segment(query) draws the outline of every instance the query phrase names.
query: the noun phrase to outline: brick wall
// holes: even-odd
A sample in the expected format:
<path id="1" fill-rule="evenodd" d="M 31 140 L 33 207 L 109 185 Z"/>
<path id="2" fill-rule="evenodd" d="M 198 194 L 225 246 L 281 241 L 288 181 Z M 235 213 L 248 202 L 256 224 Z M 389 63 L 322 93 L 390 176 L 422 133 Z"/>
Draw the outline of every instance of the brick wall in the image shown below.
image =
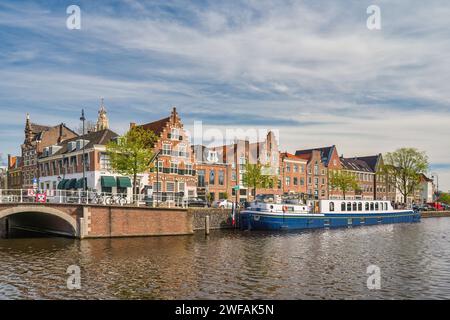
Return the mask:
<path id="1" fill-rule="evenodd" d="M 89 206 L 85 214 L 84 218 L 87 225 L 87 233 L 84 237 L 115 237 L 138 236 L 184 235 L 193 233 L 193 215 L 186 210 L 174 209 L 156 209 L 129 207 L 116 207 L 94 206 Z"/>
<path id="2" fill-rule="evenodd" d="M 222 209 L 200 208 L 191 208 L 187 210 L 192 214 L 193 218 L 193 230 L 196 231 L 205 229 L 205 218 L 208 214 L 210 217 L 210 229 L 229 229 L 233 228 L 232 224 L 231 215 L 231 210 Z"/>

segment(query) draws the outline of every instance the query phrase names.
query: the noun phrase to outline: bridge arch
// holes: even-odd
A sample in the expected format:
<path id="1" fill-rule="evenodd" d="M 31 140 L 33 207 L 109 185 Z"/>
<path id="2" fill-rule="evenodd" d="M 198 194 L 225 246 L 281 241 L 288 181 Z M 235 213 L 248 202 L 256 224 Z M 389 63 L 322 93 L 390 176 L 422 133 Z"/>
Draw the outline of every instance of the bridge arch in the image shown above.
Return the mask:
<path id="1" fill-rule="evenodd" d="M 17 214 L 24 213 L 40 213 L 58 217 L 66 222 L 71 226 L 74 236 L 78 236 L 78 232 L 77 221 L 73 217 L 66 213 L 60 210 L 53 208 L 42 206 L 16 206 L 18 207 L 7 208 L 9 209 L 0 210 L 0 219 Z"/>

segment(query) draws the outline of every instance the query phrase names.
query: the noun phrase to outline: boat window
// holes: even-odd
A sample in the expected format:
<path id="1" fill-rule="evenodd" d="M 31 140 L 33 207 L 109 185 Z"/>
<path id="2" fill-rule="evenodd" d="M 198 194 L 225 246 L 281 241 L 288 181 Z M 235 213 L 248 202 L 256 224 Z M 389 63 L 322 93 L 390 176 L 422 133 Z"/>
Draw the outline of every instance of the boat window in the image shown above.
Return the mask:
<path id="1" fill-rule="evenodd" d="M 374 203 L 372 203 L 374 202 L 370 203 L 370 210 L 373 211 L 374 209 Z"/>
<path id="2" fill-rule="evenodd" d="M 352 210 L 352 206 L 350 202 L 348 202 L 347 205 L 347 211 L 351 211 Z"/>
<path id="3" fill-rule="evenodd" d="M 358 204 L 358 211 L 362 211 L 362 204 L 360 201 Z"/>
<path id="4" fill-rule="evenodd" d="M 365 210 L 368 211 L 369 211 L 369 204 L 367 201 L 365 204 Z"/>
<path id="5" fill-rule="evenodd" d="M 355 201 L 353 204 L 353 211 L 357 211 L 357 204 Z"/>
<path id="6" fill-rule="evenodd" d="M 334 211 L 334 202 L 330 202 L 329 205 L 329 211 Z"/>
<path id="7" fill-rule="evenodd" d="M 270 209 L 273 209 L 274 208 L 273 205 L 270 205 Z"/>
<path id="8" fill-rule="evenodd" d="M 388 203 L 383 204 L 385 205 L 385 209 L 387 212 L 388 208 Z"/>
<path id="9" fill-rule="evenodd" d="M 342 202 L 341 205 L 341 211 L 346 211 L 346 206 L 345 202 Z"/>
<path id="10" fill-rule="evenodd" d="M 378 211 L 379 209 L 379 204 L 377 201 L 375 204 L 375 211 Z"/>

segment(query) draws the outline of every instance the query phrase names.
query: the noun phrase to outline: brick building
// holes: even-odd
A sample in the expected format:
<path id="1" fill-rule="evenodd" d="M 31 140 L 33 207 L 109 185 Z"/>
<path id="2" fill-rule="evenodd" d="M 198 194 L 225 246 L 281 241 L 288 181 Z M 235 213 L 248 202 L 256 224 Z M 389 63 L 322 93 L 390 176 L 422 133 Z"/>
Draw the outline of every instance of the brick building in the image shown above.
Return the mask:
<path id="1" fill-rule="evenodd" d="M 327 199 L 330 197 L 336 196 L 340 193 L 334 190 L 330 190 L 329 185 L 329 170 L 338 170 L 342 168 L 336 147 L 334 146 L 303 150 L 297 150 L 295 155 L 307 161 L 307 197 L 310 199 Z"/>
<path id="2" fill-rule="evenodd" d="M 307 167 L 308 161 L 302 157 L 286 152 L 283 153 L 280 153 L 280 164 L 278 189 L 281 189 L 281 194 L 293 194 L 298 195 L 303 199 L 307 193 Z"/>
<path id="3" fill-rule="evenodd" d="M 213 148 L 208 149 L 205 146 L 197 145 L 192 147 L 192 149 L 195 155 L 195 166 L 197 177 L 197 196 L 203 199 L 213 201 L 224 199 L 232 200 L 232 186 L 235 185 L 236 181 L 232 182 L 232 171 L 231 164 L 223 163 L 223 157 L 219 157 L 218 151 Z"/>
<path id="4" fill-rule="evenodd" d="M 23 162 L 21 157 L 8 155 L 8 180 L 7 189 L 21 189 L 23 185 L 22 174 L 22 170 Z"/>
<path id="5" fill-rule="evenodd" d="M 99 131 L 91 132 L 81 136 L 44 148 L 42 155 L 39 157 L 40 185 L 40 190 L 78 190 L 83 189 L 83 159 L 85 159 L 85 182 L 87 190 L 94 190 L 109 193 L 116 193 L 131 194 L 132 189 L 130 178 L 121 176 L 112 172 L 106 150 L 106 144 L 119 136 L 109 129 Z"/>
<path id="6" fill-rule="evenodd" d="M 259 163 L 266 166 L 264 173 L 275 177 L 279 171 L 279 145 L 274 132 L 270 131 L 264 138 L 264 140 L 252 143 L 248 140 L 236 140 L 234 143 L 222 146 L 203 148 L 209 158 L 219 163 L 228 165 L 230 169 L 229 178 L 230 185 L 226 188 L 228 193 L 231 192 L 231 199 L 235 200 L 237 198 L 241 201 L 251 200 L 255 196 L 251 194 L 253 190 L 247 188 L 244 184 L 243 179 L 245 172 L 245 167 L 246 163 Z M 278 190 L 272 188 L 267 189 L 258 189 L 257 194 L 272 194 Z M 238 192 L 233 188 L 239 186 Z M 200 158 L 200 163 L 205 160 Z M 198 161 L 197 156 L 195 161 Z"/>
<path id="7" fill-rule="evenodd" d="M 155 197 L 165 202 L 169 201 L 173 201 L 177 198 L 189 196 L 194 198 L 197 194 L 197 179 L 194 164 L 194 158 L 189 139 L 182 122 L 175 107 L 173 109 L 170 116 L 166 118 L 145 124 L 139 126 L 145 129 L 150 130 L 159 138 L 155 144 L 154 149 L 155 154 L 159 153 L 153 168 L 146 174 L 140 176 L 140 186 L 143 187 L 147 186 L 151 188 Z M 130 127 L 136 126 L 136 123 L 131 123 Z"/>
<path id="8" fill-rule="evenodd" d="M 347 158 L 341 157 L 340 159 L 342 166 L 342 170 L 346 171 L 354 176 L 358 182 L 359 190 L 351 190 L 347 191 L 346 195 L 346 199 L 353 200 L 357 199 L 360 200 L 374 200 L 375 177 L 375 173 L 366 162 L 358 158 Z M 334 199 L 343 199 L 342 193 L 341 195 L 332 197 Z"/>
<path id="9" fill-rule="evenodd" d="M 53 127 L 38 125 L 31 122 L 28 113 L 27 115 L 25 129 L 25 140 L 21 147 L 23 163 L 22 170 L 23 189 L 28 189 L 33 187 L 33 180 L 35 179 L 39 180 L 38 159 L 43 153 L 44 148 L 60 143 L 64 141 L 78 136 L 78 135 L 62 123 L 59 125 Z"/>
<path id="10" fill-rule="evenodd" d="M 382 155 L 378 153 L 378 155 L 358 157 L 352 159 L 357 159 L 366 163 L 370 169 L 375 175 L 373 183 L 373 196 L 374 200 L 381 200 L 394 201 L 395 203 L 396 197 L 396 189 L 395 185 L 392 180 L 382 169 L 384 164 Z"/>

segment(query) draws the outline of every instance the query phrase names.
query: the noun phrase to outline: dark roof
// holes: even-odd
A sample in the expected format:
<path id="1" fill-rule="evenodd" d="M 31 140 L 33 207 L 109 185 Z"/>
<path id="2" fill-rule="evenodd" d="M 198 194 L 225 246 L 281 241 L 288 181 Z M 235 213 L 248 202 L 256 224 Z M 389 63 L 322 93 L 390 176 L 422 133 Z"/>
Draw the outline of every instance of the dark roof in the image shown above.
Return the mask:
<path id="1" fill-rule="evenodd" d="M 344 169 L 354 171 L 370 172 L 374 172 L 371 168 L 365 161 L 355 158 L 342 158 L 341 156 L 340 160 L 342 165 Z"/>
<path id="2" fill-rule="evenodd" d="M 68 152 L 68 145 L 70 142 L 74 142 L 82 139 L 90 142 L 84 147 L 87 149 L 91 148 L 95 145 L 105 145 L 119 135 L 109 129 L 105 129 L 100 131 L 92 132 L 82 136 L 80 136 L 66 140 L 56 146 L 62 147 L 61 149 L 52 155 L 48 156 L 62 155 L 61 154 L 71 153 L 72 151 Z M 43 155 L 41 158 L 45 158 Z"/>
<path id="3" fill-rule="evenodd" d="M 333 146 L 326 147 L 309 149 L 301 150 L 297 150 L 295 154 L 297 156 L 307 155 L 312 153 L 314 151 L 320 151 L 321 155 L 322 161 L 325 165 L 326 166 L 328 166 L 328 164 L 331 158 L 332 153 L 335 147 L 335 145 L 331 145 Z"/>
<path id="4" fill-rule="evenodd" d="M 151 130 L 155 135 L 160 136 L 163 131 L 167 123 L 170 122 L 171 118 L 172 117 L 168 117 L 163 119 L 142 125 L 140 126 L 147 130 Z"/>
<path id="5" fill-rule="evenodd" d="M 33 123 L 31 123 L 31 127 L 32 131 L 34 134 L 41 133 L 41 132 L 50 130 L 53 127 L 49 126 L 40 125 Z"/>
<path id="6" fill-rule="evenodd" d="M 350 159 L 357 159 L 365 162 L 370 168 L 373 172 L 376 172 L 377 168 L 377 165 L 381 156 L 381 154 L 377 154 L 379 155 L 370 156 L 358 157 L 354 157 Z"/>

